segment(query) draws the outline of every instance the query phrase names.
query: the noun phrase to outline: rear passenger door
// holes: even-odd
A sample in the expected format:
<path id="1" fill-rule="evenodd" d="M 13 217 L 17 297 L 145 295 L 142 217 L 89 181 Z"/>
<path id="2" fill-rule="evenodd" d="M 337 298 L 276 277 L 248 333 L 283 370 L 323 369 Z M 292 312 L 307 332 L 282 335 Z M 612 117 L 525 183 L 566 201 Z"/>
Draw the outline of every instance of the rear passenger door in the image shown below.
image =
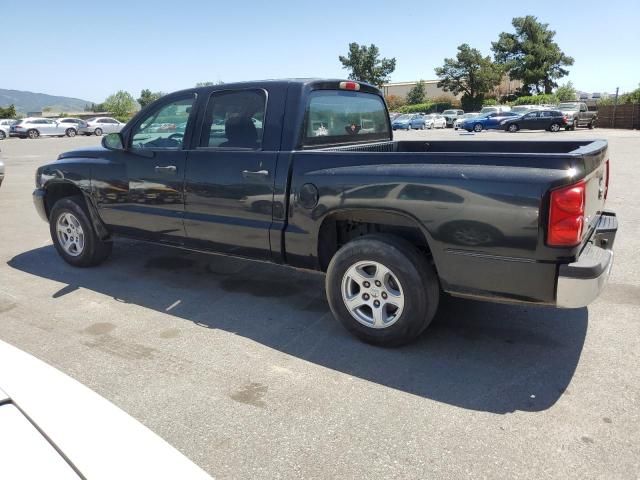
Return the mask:
<path id="1" fill-rule="evenodd" d="M 538 127 L 537 122 L 538 124 L 538 112 L 530 112 L 525 114 L 522 119 L 519 126 L 523 129 L 537 129 Z"/>
<path id="2" fill-rule="evenodd" d="M 194 247 L 248 257 L 264 259 L 270 258 L 269 231 L 272 221 L 274 176 L 281 132 L 279 125 L 272 126 L 272 136 L 264 127 L 273 123 L 266 122 L 268 112 L 266 91 L 261 89 L 244 89 L 213 92 L 208 100 L 202 116 L 200 136 L 196 146 L 188 155 L 185 179 L 185 227 L 188 244 Z M 277 139 L 278 144 L 274 141 L 267 141 L 268 137 Z"/>

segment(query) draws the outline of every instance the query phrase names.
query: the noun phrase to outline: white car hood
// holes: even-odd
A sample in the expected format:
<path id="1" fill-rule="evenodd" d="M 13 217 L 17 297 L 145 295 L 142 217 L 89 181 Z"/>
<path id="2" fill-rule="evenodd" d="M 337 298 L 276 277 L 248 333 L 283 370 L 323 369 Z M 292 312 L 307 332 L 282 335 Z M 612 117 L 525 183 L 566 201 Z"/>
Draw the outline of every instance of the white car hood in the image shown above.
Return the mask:
<path id="1" fill-rule="evenodd" d="M 0 341 L 0 478 L 15 479 L 48 478 L 78 478 L 111 480 L 140 479 L 212 479 L 209 475 L 154 433 L 111 403 L 80 383 L 30 355 Z"/>

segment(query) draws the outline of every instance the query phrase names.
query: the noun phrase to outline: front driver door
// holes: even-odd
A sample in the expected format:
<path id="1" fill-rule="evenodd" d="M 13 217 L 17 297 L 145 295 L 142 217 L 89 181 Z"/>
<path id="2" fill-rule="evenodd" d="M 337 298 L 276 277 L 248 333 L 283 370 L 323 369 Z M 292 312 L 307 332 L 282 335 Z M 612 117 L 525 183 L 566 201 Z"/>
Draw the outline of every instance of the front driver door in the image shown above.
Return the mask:
<path id="1" fill-rule="evenodd" d="M 536 129 L 537 127 L 537 121 L 538 113 L 536 112 L 530 112 L 523 116 L 521 123 L 521 128 L 524 129 Z"/>
<path id="2" fill-rule="evenodd" d="M 184 242 L 184 177 L 187 152 L 184 147 L 184 133 L 158 131 L 156 124 L 187 122 L 187 135 L 195 117 L 191 110 L 195 100 L 195 94 L 187 94 L 180 96 L 173 96 L 165 102 L 156 106 L 149 114 L 135 123 L 127 135 L 128 145 L 124 151 L 110 151 L 107 155 L 111 161 L 102 170 L 98 164 L 94 170 L 102 173 L 95 176 L 94 188 L 101 216 L 109 228 L 119 234 L 156 241 L 179 244 Z"/>

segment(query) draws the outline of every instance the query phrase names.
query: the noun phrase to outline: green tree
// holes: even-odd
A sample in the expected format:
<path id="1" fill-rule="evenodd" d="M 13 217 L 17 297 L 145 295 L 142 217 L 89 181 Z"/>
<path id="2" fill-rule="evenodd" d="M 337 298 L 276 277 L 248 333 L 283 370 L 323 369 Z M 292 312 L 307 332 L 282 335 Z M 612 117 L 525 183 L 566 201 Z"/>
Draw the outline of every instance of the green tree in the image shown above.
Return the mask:
<path id="1" fill-rule="evenodd" d="M 529 15 L 524 17 L 516 17 L 511 21 L 516 33 L 501 32 L 497 42 L 492 42 L 492 48 L 496 61 L 504 66 L 511 79 L 522 79 L 524 94 L 533 91 L 540 93 L 551 94 L 553 89 L 557 84 L 557 80 L 567 75 L 568 71 L 565 67 L 573 65 L 574 59 L 563 52 L 554 40 L 556 32 L 548 28 L 548 24 L 539 22 L 537 17 Z"/>
<path id="2" fill-rule="evenodd" d="M 398 109 L 406 104 L 406 100 L 403 98 L 397 95 L 387 95 L 389 96 L 385 96 L 385 98 L 389 111 L 397 111 Z"/>
<path id="3" fill-rule="evenodd" d="M 463 44 L 458 47 L 456 58 L 445 58 L 443 66 L 435 68 L 435 73 L 439 78 L 438 87 L 455 95 L 462 94 L 462 107 L 466 110 L 473 110 L 481 108 L 485 95 L 500 83 L 503 73 L 501 68 L 493 62 L 489 56 L 483 57 L 480 51 L 471 47 L 467 44 Z"/>
<path id="4" fill-rule="evenodd" d="M 567 101 L 576 100 L 577 92 L 573 85 L 570 81 L 560 86 L 556 89 L 555 94 L 559 101 Z"/>
<path id="5" fill-rule="evenodd" d="M 142 89 L 140 95 L 140 96 L 137 100 L 141 107 L 143 108 L 166 94 L 163 92 L 153 92 L 148 89 Z"/>
<path id="6" fill-rule="evenodd" d="M 0 107 L 0 118 L 7 118 L 12 119 L 16 117 L 17 115 L 16 111 L 15 106 L 16 105 L 12 104 L 5 108 Z"/>
<path id="7" fill-rule="evenodd" d="M 108 111 L 112 113 L 114 117 L 121 121 L 127 121 L 136 108 L 136 103 L 132 95 L 125 91 L 120 90 L 106 98 L 103 104 L 102 104 L 106 111 Z"/>
<path id="8" fill-rule="evenodd" d="M 354 42 L 349 44 L 349 51 L 347 56 L 339 56 L 339 60 L 342 64 L 344 68 L 350 70 L 349 79 L 359 81 L 370 83 L 379 87 L 388 81 L 390 74 L 395 70 L 396 62 L 396 58 L 380 58 L 378 47 L 372 43 L 369 47 Z"/>
<path id="9" fill-rule="evenodd" d="M 416 84 L 408 93 L 406 98 L 408 104 L 412 105 L 424 103 L 426 94 L 425 87 L 425 83 L 422 79 L 416 83 Z"/>

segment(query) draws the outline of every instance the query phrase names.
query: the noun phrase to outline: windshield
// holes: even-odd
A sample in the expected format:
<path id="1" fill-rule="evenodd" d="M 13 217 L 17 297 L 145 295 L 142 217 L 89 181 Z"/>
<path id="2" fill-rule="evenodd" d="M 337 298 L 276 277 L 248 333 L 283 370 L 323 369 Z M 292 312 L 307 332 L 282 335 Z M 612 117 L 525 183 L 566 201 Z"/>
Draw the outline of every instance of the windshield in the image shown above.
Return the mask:
<path id="1" fill-rule="evenodd" d="M 457 113 L 457 111 L 455 110 L 445 110 L 443 113 L 443 115 L 446 115 L 451 114 L 456 115 Z"/>
<path id="2" fill-rule="evenodd" d="M 410 120 L 412 117 L 413 116 L 409 115 L 404 114 L 406 115 L 401 115 L 395 118 L 395 122 L 396 121 Z"/>
<path id="3" fill-rule="evenodd" d="M 558 107 L 562 110 L 579 110 L 579 106 L 578 104 L 570 103 L 561 103 Z"/>

